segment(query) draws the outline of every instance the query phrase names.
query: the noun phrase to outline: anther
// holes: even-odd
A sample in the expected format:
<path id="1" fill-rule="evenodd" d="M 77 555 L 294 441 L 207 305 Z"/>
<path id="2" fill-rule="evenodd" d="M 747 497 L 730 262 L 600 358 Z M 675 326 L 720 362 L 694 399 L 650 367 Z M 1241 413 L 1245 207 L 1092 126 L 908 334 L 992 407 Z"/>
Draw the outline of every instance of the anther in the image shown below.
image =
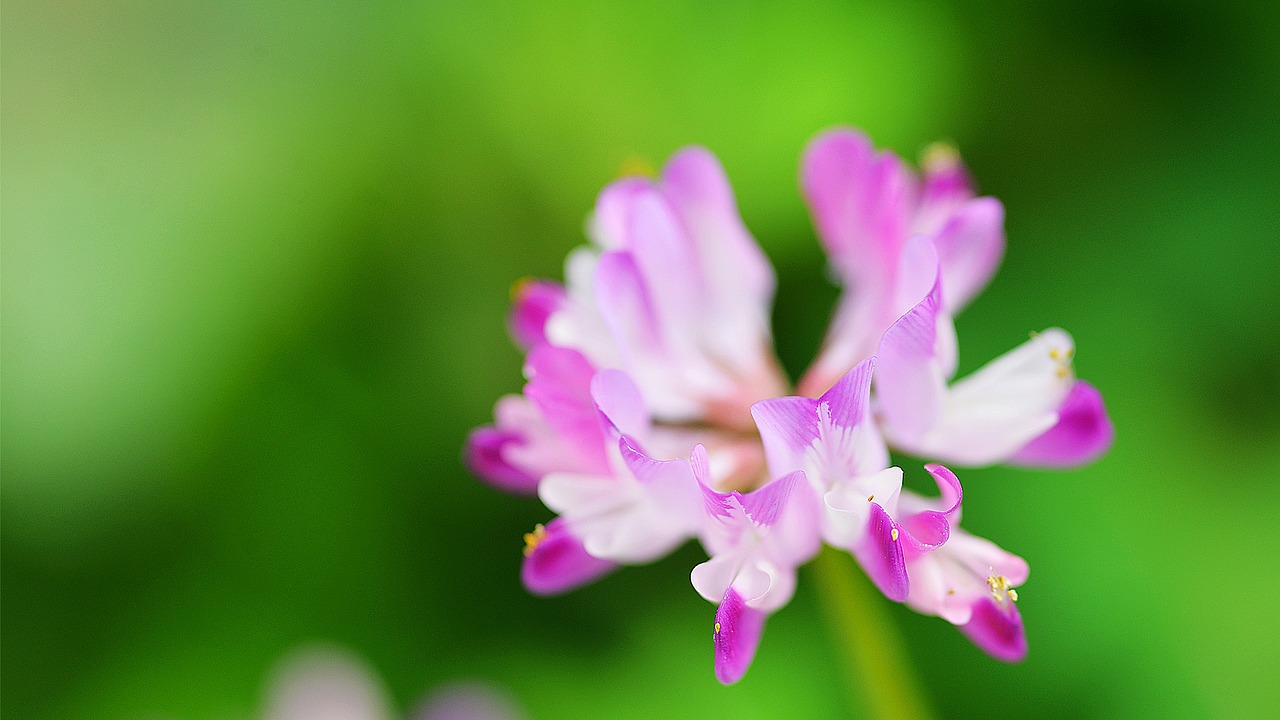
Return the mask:
<path id="1" fill-rule="evenodd" d="M 532 532 L 524 534 L 523 538 L 525 543 L 523 551 L 523 555 L 527 557 L 531 556 L 541 542 L 548 536 L 545 527 L 541 524 L 537 524 Z"/>
<path id="2" fill-rule="evenodd" d="M 897 541 L 899 537 L 899 531 L 896 527 L 891 530 L 891 537 L 892 541 Z"/>

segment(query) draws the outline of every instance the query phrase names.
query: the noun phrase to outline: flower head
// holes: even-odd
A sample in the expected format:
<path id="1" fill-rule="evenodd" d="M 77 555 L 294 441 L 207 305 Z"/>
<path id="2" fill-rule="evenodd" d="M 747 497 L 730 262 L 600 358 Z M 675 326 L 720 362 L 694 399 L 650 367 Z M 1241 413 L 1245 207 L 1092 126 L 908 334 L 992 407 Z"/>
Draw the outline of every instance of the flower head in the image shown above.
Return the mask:
<path id="1" fill-rule="evenodd" d="M 592 243 L 569 254 L 564 281 L 524 280 L 514 288 L 510 332 L 527 352 L 525 391 L 499 401 L 493 425 L 473 432 L 465 455 L 476 472 L 497 488 L 537 495 L 557 516 L 527 535 L 522 578 L 531 592 L 555 595 L 628 565 L 655 561 L 690 539 L 698 539 L 709 557 L 689 575 L 696 592 L 717 606 L 712 634 L 716 677 L 726 684 L 740 680 L 754 658 L 767 617 L 784 606 L 794 594 L 798 569 L 826 543 L 851 554 L 886 597 L 953 623 L 990 655 L 1009 662 L 1023 658 L 1027 646 L 1015 590 L 1028 577 L 1026 561 L 959 528 L 962 490 L 957 476 L 941 464 L 925 465 L 939 488 L 936 498 L 903 489 L 903 470 L 890 464 L 889 448 L 962 466 L 1004 462 L 1048 466 L 1076 465 L 1099 456 L 1111 443 L 1112 429 L 1097 389 L 1074 378 L 1072 338 L 1059 328 L 1046 330 L 967 377 L 954 381 L 959 350 L 952 318 L 990 281 L 1004 252 L 1003 207 L 994 198 L 978 197 L 959 155 L 944 145 L 927 152 L 921 176 L 850 129 L 817 137 L 804 154 L 801 182 L 818 234 L 844 289 L 819 356 L 792 395 L 772 352 L 769 319 L 775 284 L 772 268 L 741 221 L 724 172 L 709 151 L 690 147 L 675 154 L 658 179 L 625 177 L 602 190 L 587 228 Z"/>

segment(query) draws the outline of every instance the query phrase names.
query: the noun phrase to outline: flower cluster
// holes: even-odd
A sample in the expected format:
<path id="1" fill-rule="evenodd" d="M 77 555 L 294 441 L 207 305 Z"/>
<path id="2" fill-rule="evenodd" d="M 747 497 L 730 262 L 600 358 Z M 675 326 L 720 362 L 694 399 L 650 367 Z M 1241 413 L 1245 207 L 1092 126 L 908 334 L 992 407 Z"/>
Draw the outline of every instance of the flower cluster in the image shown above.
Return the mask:
<path id="1" fill-rule="evenodd" d="M 527 535 L 521 579 L 531 592 L 550 595 L 573 589 L 624 565 L 654 562 L 690 539 L 698 539 L 710 558 L 691 570 L 693 588 L 717 607 L 714 623 L 715 675 L 726 684 L 742 678 L 755 653 L 766 619 L 792 598 L 798 569 L 826 544 L 849 552 L 886 597 L 951 622 L 988 654 L 1008 662 L 1024 658 L 1026 642 L 1015 590 L 1029 575 L 1025 560 L 961 529 L 962 484 L 946 465 L 924 465 L 939 489 L 936 497 L 903 489 L 903 470 L 890 464 L 889 448 L 961 468 L 1002 463 L 1064 467 L 1091 461 L 1109 447 L 1113 432 L 1097 389 L 1074 376 L 1072 337 L 1059 328 L 1045 330 L 968 376 L 955 381 L 957 342 L 952 318 L 985 286 L 999 265 L 1005 246 L 1001 203 L 976 194 L 957 153 L 941 146 L 927 152 L 920 175 L 855 131 L 837 128 L 818 137 L 803 154 L 801 186 L 843 291 L 820 353 L 793 395 L 772 351 L 770 319 L 775 280 L 772 267 L 742 222 L 722 167 L 708 151 L 694 147 L 677 152 L 657 179 L 626 177 L 603 189 L 587 227 L 591 242 L 568 255 L 564 284 L 534 279 L 517 284 L 509 324 L 526 355 L 524 392 L 498 401 L 494 424 L 472 432 L 465 455 L 474 472 L 499 489 L 536 495 L 558 516 Z"/>

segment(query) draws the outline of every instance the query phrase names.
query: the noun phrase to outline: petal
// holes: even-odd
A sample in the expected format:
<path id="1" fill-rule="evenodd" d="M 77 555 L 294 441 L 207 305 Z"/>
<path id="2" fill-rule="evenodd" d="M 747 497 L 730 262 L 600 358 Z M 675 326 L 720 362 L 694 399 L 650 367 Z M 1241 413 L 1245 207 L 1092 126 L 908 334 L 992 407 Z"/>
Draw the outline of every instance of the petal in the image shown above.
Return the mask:
<path id="1" fill-rule="evenodd" d="M 511 445 L 523 442 L 521 436 L 512 432 L 500 430 L 490 426 L 473 429 L 467 439 L 464 452 L 464 460 L 469 469 L 487 483 L 496 488 L 509 492 L 528 495 L 536 494 L 539 478 L 525 470 L 512 464 L 505 459 L 503 449 Z"/>
<path id="2" fill-rule="evenodd" d="M 870 514 L 864 535 L 853 544 L 852 552 L 870 578 L 887 598 L 898 602 L 905 600 L 910 590 L 899 530 L 889 516 L 878 503 L 868 503 Z"/>
<path id="3" fill-rule="evenodd" d="M 639 389 L 627 374 L 618 370 L 607 369 L 597 372 L 590 380 L 590 395 L 601 420 L 611 429 L 611 434 L 623 434 L 641 438 L 646 437 L 651 426 L 651 418 Z"/>
<path id="4" fill-rule="evenodd" d="M 833 386 L 823 394 L 819 400 L 819 404 L 825 404 L 832 426 L 840 428 L 852 428 L 862 423 L 869 411 L 871 379 L 877 360 L 873 357 L 863 361 L 848 372 Z"/>
<path id="5" fill-rule="evenodd" d="M 803 471 L 796 471 L 772 481 L 760 488 L 741 496 L 741 503 L 748 517 L 759 527 L 771 527 L 776 523 L 793 496 L 807 488 L 807 481 Z"/>
<path id="6" fill-rule="evenodd" d="M 740 595 L 731 588 L 725 594 L 717 610 L 713 637 L 715 649 L 715 671 L 717 679 L 726 686 L 735 683 L 745 674 L 753 659 L 761 638 L 766 617 L 764 612 L 748 607 Z"/>
<path id="7" fill-rule="evenodd" d="M 1032 440 L 1014 455 L 1013 462 L 1022 465 L 1048 467 L 1072 467 L 1092 462 L 1108 450 L 1114 440 L 1114 428 L 1108 415 L 1100 393 L 1092 384 L 1078 380 L 1072 387 L 1059 409 L 1057 423 L 1046 432 Z"/>
<path id="8" fill-rule="evenodd" d="M 320 646 L 299 651 L 289 658 L 282 667 L 275 671 L 263 716 L 264 720 L 383 720 L 392 717 L 386 690 L 362 660 L 340 649 Z"/>
<path id="9" fill-rule="evenodd" d="M 777 476 L 803 468 L 805 455 L 819 437 L 817 409 L 819 401 L 802 397 L 783 397 L 757 402 L 750 407 L 762 440 L 771 476 Z"/>
<path id="10" fill-rule="evenodd" d="M 912 179 L 900 160 L 891 153 L 877 153 L 864 135 L 851 129 L 836 129 L 822 134 L 807 146 L 802 162 L 801 183 L 820 238 L 847 281 L 866 282 L 892 274 L 906 237 Z"/>
<path id="11" fill-rule="evenodd" d="M 413 717 L 414 720 L 524 720 L 526 716 L 511 697 L 497 688 L 480 682 L 461 682 L 436 688 Z M 343 718 L 343 720 L 355 720 L 352 718 Z"/>
<path id="12" fill-rule="evenodd" d="M 733 583 L 739 572 L 743 559 L 734 553 L 726 553 L 715 556 L 693 568 L 691 572 L 691 582 L 696 591 L 704 598 L 711 602 L 715 602 L 724 596 Z"/>
<path id="13" fill-rule="evenodd" d="M 936 423 L 927 436 L 912 443 L 904 442 L 904 448 L 959 465 L 980 466 L 1007 460 L 1034 438 L 1043 434 L 1058 422 L 1058 411 L 1074 382 L 1068 363 L 1073 351 L 1071 336 L 1059 329 L 1048 329 L 951 386 Z"/>
<path id="14" fill-rule="evenodd" d="M 630 218 L 634 201 L 637 196 L 652 189 L 653 185 L 649 179 L 641 177 L 625 177 L 610 184 L 603 189 L 597 199 L 596 205 L 588 225 L 588 233 L 597 244 L 608 251 L 625 248 L 630 229 Z"/>
<path id="15" fill-rule="evenodd" d="M 646 356 L 647 350 L 656 347 L 658 338 L 657 323 L 649 296 L 634 257 L 627 252 L 606 252 L 596 264 L 594 281 L 595 299 L 605 323 L 623 355 L 629 359 Z"/>
<path id="16" fill-rule="evenodd" d="M 955 148 L 944 143 L 936 143 L 926 150 L 921 164 L 924 178 L 920 201 L 912 225 L 913 232 L 934 235 L 963 203 L 973 198 L 975 194 L 972 179 L 959 154 Z"/>
<path id="17" fill-rule="evenodd" d="M 1010 663 L 1022 661 L 1026 656 L 1028 648 L 1022 618 L 1014 603 L 1004 603 L 1003 609 L 997 601 L 989 597 L 984 597 L 973 604 L 971 620 L 959 629 L 982 650 L 996 659 Z"/>
<path id="18" fill-rule="evenodd" d="M 881 339 L 878 351 L 879 363 L 876 378 L 876 389 L 887 434 L 890 439 L 911 448 L 922 442 L 938 421 L 947 395 L 944 367 L 937 351 L 939 319 L 942 315 L 940 282 L 936 280 L 929 294 L 893 324 Z"/>
<path id="19" fill-rule="evenodd" d="M 1004 209 L 1000 202 L 993 198 L 979 198 L 967 202 L 954 213 L 933 239 L 937 250 L 942 271 L 944 304 L 952 314 L 957 313 L 988 284 L 1000 265 L 1005 250 Z"/>
<path id="20" fill-rule="evenodd" d="M 604 444 L 605 440 L 589 390 L 594 368 L 582 354 L 575 350 L 544 344 L 533 349 L 526 362 L 525 371 L 530 379 L 524 390 L 525 397 L 537 408 L 542 419 L 565 444 L 572 448 L 578 458 L 577 469 L 608 473 L 609 466 Z"/>
<path id="21" fill-rule="evenodd" d="M 596 517 L 619 509 L 634 500 L 620 479 L 578 473 L 556 472 L 544 476 L 538 487 L 538 496 L 548 508 L 571 519 Z"/>
<path id="22" fill-rule="evenodd" d="M 736 301 L 731 305 L 746 309 L 763 302 L 767 314 L 767 305 L 773 294 L 775 282 L 773 271 L 762 251 L 743 224 L 728 180 L 720 163 L 710 151 L 699 147 L 690 147 L 675 153 L 664 169 L 662 179 L 664 194 L 680 216 L 690 236 L 695 240 L 701 262 L 712 296 Z M 741 302 L 743 293 L 757 302 Z"/>
<path id="23" fill-rule="evenodd" d="M 545 327 L 550 316 L 565 305 L 567 298 L 565 290 L 560 284 L 548 280 L 526 279 L 515 284 L 512 288 L 512 305 L 508 319 L 512 334 L 520 346 L 527 350 L 547 342 Z"/>
<path id="24" fill-rule="evenodd" d="M 617 564 L 596 558 L 587 553 L 580 541 L 570 533 L 563 519 L 557 518 L 543 528 L 543 533 L 536 543 L 526 548 L 525 556 L 521 570 L 522 581 L 527 590 L 536 595 L 545 596 L 561 594 L 591 582 L 617 568 Z"/>

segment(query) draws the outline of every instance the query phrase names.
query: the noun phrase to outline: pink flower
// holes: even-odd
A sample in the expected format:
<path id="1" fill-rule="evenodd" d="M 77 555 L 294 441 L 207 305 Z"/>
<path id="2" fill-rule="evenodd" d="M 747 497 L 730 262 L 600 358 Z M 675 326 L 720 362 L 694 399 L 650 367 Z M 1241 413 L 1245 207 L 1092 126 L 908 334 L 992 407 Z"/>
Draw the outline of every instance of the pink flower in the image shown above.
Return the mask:
<path id="1" fill-rule="evenodd" d="M 469 439 L 465 457 L 475 472 L 500 489 L 536 495 L 558 516 L 527 535 L 522 581 L 534 594 L 557 594 L 599 578 L 621 565 L 653 562 L 696 537 L 709 556 L 690 573 L 695 591 L 718 606 L 713 634 L 716 677 L 726 684 L 740 680 L 754 657 L 767 617 L 791 600 L 798 570 L 824 543 L 851 553 L 887 597 L 954 623 L 983 650 L 1002 660 L 1019 660 L 1027 650 L 1015 589 L 1028 575 L 1024 560 L 960 529 L 961 482 L 943 465 L 925 465 L 940 489 L 935 499 L 902 489 L 903 470 L 890 466 L 889 448 L 963 466 L 1001 462 L 1053 466 L 1080 464 L 1101 455 L 1112 441 L 1112 428 L 1096 388 L 1074 379 L 1072 337 L 1052 328 L 954 383 L 958 345 L 952 318 L 990 281 L 1004 252 L 1003 207 L 993 198 L 976 197 L 967 172 L 953 151 L 935 148 L 926 159 L 922 178 L 854 131 L 834 130 L 817 138 L 805 153 L 801 180 L 820 237 L 845 288 L 818 358 L 799 384 L 803 395 L 791 395 L 772 353 L 769 319 L 775 282 L 771 267 L 741 221 L 723 170 L 709 152 L 695 147 L 677 152 L 658 179 L 624 178 L 603 189 L 589 224 L 592 243 L 569 254 L 565 285 L 543 280 L 521 281 L 512 294 L 511 333 L 528 354 L 524 392 L 498 401 L 494 425 L 476 430 Z"/>

